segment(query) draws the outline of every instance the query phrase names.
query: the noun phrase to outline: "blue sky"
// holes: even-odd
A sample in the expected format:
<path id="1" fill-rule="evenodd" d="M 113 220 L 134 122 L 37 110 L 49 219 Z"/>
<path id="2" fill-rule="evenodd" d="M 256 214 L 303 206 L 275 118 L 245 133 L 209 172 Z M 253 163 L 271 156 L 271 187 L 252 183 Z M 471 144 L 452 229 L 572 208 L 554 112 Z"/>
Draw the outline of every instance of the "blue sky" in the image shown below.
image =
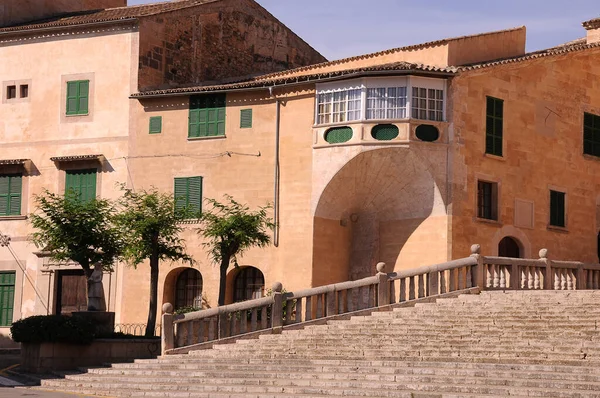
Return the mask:
<path id="1" fill-rule="evenodd" d="M 483 0 L 411 0 L 256 0 L 264 7 L 330 60 L 439 39 L 527 25 L 527 50 L 532 51 L 550 47 L 585 36 L 581 22 L 600 16 L 600 2 L 596 0 L 505 0 L 501 1 Z M 150 0 L 129 0 L 129 5 L 157 2 Z"/>

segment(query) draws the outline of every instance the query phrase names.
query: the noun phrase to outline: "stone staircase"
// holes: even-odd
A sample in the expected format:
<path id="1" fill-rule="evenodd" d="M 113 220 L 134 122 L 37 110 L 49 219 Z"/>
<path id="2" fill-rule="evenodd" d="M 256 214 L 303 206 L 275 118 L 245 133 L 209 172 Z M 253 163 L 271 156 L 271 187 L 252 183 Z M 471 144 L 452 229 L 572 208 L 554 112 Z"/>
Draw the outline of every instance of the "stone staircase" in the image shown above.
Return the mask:
<path id="1" fill-rule="evenodd" d="M 440 299 L 432 303 L 418 303 L 413 307 L 403 307 L 366 316 L 355 316 L 348 320 L 333 321 L 299 330 L 285 330 L 281 335 L 263 335 L 257 340 L 245 340 L 183 355 L 167 355 L 154 360 L 140 360 L 130 364 L 116 364 L 109 368 L 89 369 L 87 373 L 66 375 L 64 379 L 44 380 L 40 388 L 113 397 L 318 397 L 333 396 L 356 397 L 574 397 L 600 397 L 600 291 L 487 291 L 480 294 L 464 294 L 452 299 Z"/>

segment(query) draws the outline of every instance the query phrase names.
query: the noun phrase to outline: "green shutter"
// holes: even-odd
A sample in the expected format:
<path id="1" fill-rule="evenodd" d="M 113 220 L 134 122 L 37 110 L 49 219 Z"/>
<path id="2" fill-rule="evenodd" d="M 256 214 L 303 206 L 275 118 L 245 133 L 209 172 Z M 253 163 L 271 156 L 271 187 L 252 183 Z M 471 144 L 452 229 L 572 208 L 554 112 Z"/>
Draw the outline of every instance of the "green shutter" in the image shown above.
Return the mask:
<path id="1" fill-rule="evenodd" d="M 252 109 L 244 109 L 240 111 L 240 128 L 252 128 L 252 117 L 253 119 Z"/>
<path id="2" fill-rule="evenodd" d="M 72 191 L 78 196 L 80 200 L 85 202 L 90 201 L 96 198 L 97 173 L 97 169 L 89 169 L 85 170 L 70 170 L 66 172 L 65 193 Z"/>
<path id="3" fill-rule="evenodd" d="M 0 326 L 9 326 L 12 324 L 14 304 L 15 282 L 15 272 L 0 272 Z"/>
<path id="4" fill-rule="evenodd" d="M 190 98 L 188 138 L 192 138 L 216 136 L 221 136 L 225 134 L 226 102 L 225 95 L 220 94 L 218 95 L 210 95 L 194 96 Z"/>
<path id="5" fill-rule="evenodd" d="M 202 187 L 203 177 L 190 177 L 188 178 L 175 178 L 174 185 L 174 193 L 176 210 L 180 210 L 187 209 L 191 211 L 194 218 L 201 212 L 202 206 Z"/>
<path id="6" fill-rule="evenodd" d="M 89 112 L 89 83 L 88 79 L 83 81 L 73 81 L 67 82 L 67 91 L 66 114 L 69 115 L 87 115 Z"/>
<path id="7" fill-rule="evenodd" d="M 22 186 L 22 176 L 18 174 L 12 175 L 0 175 L 0 216 L 17 216 L 21 214 Z"/>
<path id="8" fill-rule="evenodd" d="M 498 156 L 503 156 L 503 100 L 491 97 L 486 97 L 486 138 L 485 151 L 486 153 Z"/>
<path id="9" fill-rule="evenodd" d="M 162 116 L 157 116 L 153 117 L 150 117 L 149 122 L 149 133 L 152 134 L 160 134 L 162 131 Z"/>

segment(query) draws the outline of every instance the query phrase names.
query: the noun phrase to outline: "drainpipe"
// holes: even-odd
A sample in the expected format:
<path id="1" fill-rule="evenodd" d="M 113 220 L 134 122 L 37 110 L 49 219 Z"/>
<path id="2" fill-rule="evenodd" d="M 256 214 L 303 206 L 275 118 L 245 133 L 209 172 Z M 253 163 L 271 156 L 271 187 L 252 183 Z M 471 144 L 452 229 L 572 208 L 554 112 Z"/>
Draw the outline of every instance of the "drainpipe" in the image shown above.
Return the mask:
<path id="1" fill-rule="evenodd" d="M 276 106 L 276 115 L 275 138 L 275 151 L 274 186 L 274 224 L 275 222 L 273 242 L 275 247 L 279 247 L 279 220 L 280 202 L 279 198 L 280 194 L 280 120 L 281 102 L 277 98 L 275 102 Z M 269 92 L 272 99 L 274 96 L 273 91 L 273 87 L 269 87 Z"/>

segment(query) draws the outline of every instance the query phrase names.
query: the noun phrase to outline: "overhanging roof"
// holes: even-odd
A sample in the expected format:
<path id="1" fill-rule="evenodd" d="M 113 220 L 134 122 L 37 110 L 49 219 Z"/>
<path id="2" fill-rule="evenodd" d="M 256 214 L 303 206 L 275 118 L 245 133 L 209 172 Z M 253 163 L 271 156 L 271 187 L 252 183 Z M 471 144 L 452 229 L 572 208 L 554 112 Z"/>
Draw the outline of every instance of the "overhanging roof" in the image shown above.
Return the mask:
<path id="1" fill-rule="evenodd" d="M 89 161 L 101 161 L 104 157 L 104 155 L 100 154 L 95 154 L 91 155 L 75 155 L 55 157 L 51 157 L 50 160 L 57 163 L 66 162 Z"/>

